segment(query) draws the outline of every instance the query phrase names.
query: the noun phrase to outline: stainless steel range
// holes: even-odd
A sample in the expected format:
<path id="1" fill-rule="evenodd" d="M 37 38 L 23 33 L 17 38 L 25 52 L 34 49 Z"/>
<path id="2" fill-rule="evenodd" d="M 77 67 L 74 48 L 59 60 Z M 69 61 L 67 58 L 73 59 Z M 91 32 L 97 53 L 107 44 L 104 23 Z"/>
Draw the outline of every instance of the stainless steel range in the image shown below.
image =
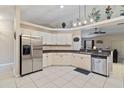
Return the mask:
<path id="1" fill-rule="evenodd" d="M 33 37 L 21 35 L 20 38 L 20 75 L 23 76 L 31 73 L 34 72 L 41 70 L 42 70 L 43 58 L 42 43 L 42 38 L 40 37 Z"/>

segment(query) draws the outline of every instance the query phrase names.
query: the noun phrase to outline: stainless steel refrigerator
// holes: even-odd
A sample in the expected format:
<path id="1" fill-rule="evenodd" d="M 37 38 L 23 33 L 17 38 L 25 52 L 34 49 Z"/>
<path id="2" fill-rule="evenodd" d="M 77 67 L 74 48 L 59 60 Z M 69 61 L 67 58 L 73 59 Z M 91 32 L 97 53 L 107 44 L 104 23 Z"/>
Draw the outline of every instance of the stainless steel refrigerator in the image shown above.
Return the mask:
<path id="1" fill-rule="evenodd" d="M 43 66 L 42 67 L 43 61 L 43 51 L 42 42 L 42 38 L 40 37 L 33 37 L 21 35 L 20 38 L 20 75 L 23 76 L 34 72 L 41 71 Z"/>

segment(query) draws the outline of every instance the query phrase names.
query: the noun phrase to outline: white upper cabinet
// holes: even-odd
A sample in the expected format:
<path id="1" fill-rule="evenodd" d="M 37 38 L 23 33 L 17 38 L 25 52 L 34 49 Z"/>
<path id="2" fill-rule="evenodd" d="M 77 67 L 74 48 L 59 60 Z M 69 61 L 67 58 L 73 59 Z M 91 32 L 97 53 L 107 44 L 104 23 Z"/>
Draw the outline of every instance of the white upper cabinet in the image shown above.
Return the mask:
<path id="1" fill-rule="evenodd" d="M 56 40 L 57 36 L 56 34 L 51 34 L 50 40 L 51 38 L 51 43 L 49 44 L 56 45 L 57 43 L 57 38 Z"/>
<path id="2" fill-rule="evenodd" d="M 72 35 L 70 34 L 57 34 L 57 45 L 72 45 Z"/>
<path id="3" fill-rule="evenodd" d="M 72 34 L 68 33 L 50 33 L 46 32 L 34 31 L 22 31 L 22 34 L 34 36 L 32 37 L 42 37 L 43 43 L 43 45 L 72 45 L 73 41 L 72 40 Z"/>
<path id="4" fill-rule="evenodd" d="M 43 36 L 43 44 L 46 45 L 72 45 L 72 35 L 70 34 L 65 34 L 61 33 L 63 34 L 49 33 L 45 33 L 44 31 Z"/>

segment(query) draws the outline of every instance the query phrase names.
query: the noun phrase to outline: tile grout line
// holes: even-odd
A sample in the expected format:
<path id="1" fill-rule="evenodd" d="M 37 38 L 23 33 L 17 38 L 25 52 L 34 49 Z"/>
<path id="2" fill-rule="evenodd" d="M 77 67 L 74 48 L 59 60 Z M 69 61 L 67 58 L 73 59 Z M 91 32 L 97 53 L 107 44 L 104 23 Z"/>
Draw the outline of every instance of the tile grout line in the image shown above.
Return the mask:
<path id="1" fill-rule="evenodd" d="M 13 70 L 13 66 L 12 69 L 12 74 L 14 81 L 16 88 L 18 88 L 15 75 L 14 76 Z"/>
<path id="2" fill-rule="evenodd" d="M 75 77 L 68 81 L 66 79 L 67 83 L 64 84 L 63 87 L 67 84 L 71 82 L 70 81 L 77 77 L 76 75 Z M 65 79 L 64 78 L 64 80 L 65 80 Z M 76 85 L 75 84 L 75 86 L 76 86 Z M 78 86 L 77 85 L 77 87 L 78 87 Z"/>
<path id="3" fill-rule="evenodd" d="M 72 80 L 72 79 L 68 81 L 66 79 L 62 78 L 62 76 L 68 73 L 73 71 L 74 70 L 67 72 L 61 76 L 57 77 L 60 78 L 61 78 L 67 81 L 68 82 L 64 84 L 61 88 Z M 51 82 L 53 83 L 58 87 L 52 80 Z M 76 79 L 76 76 L 75 77 Z"/>
<path id="4" fill-rule="evenodd" d="M 109 78 L 107 78 L 104 82 L 103 86 L 101 87 L 104 88 L 105 88 L 105 85 Z"/>
<path id="5" fill-rule="evenodd" d="M 36 87 L 37 88 L 39 88 L 32 78 L 28 77 L 33 83 Z"/>
<path id="6" fill-rule="evenodd" d="M 94 77 L 92 76 L 87 80 L 86 80 L 83 86 L 84 89 L 84 87 L 88 82 L 90 80 L 92 80 L 90 79 Z"/>
<path id="7" fill-rule="evenodd" d="M 14 83 L 15 81 L 16 88 L 18 88 L 16 81 L 16 78 L 14 78 Z"/>

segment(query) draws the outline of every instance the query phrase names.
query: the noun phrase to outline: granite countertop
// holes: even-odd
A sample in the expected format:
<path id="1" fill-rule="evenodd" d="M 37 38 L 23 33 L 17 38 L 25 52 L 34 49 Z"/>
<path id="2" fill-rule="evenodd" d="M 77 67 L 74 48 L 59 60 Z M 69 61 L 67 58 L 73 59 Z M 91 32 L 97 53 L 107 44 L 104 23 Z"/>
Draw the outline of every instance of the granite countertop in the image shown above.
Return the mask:
<path id="1" fill-rule="evenodd" d="M 43 50 L 43 53 L 71 53 L 84 54 L 98 56 L 109 56 L 110 54 L 110 52 L 100 52 L 100 53 L 92 51 L 86 51 L 72 50 Z"/>

